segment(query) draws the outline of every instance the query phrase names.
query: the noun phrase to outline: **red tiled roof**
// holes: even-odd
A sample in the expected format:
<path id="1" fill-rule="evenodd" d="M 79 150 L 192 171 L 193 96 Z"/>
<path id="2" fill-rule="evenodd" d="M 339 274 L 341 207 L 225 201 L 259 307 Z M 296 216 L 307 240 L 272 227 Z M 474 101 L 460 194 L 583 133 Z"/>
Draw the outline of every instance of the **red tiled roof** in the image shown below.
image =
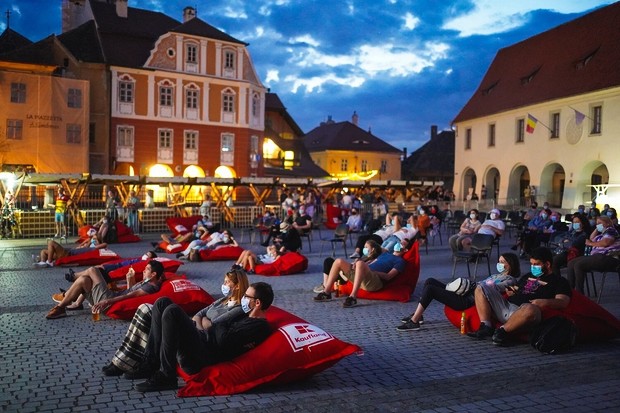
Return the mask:
<path id="1" fill-rule="evenodd" d="M 205 22 L 197 17 L 191 19 L 179 26 L 171 30 L 173 32 L 194 35 L 207 38 L 219 40 L 246 45 L 247 46 L 248 44 L 241 41 L 214 27 Z"/>
<path id="2" fill-rule="evenodd" d="M 328 121 L 315 128 L 304 136 L 304 142 L 308 151 L 313 152 L 329 150 L 338 150 L 368 152 L 373 152 L 400 153 L 401 151 L 377 137 L 348 121 L 335 123 L 336 122 Z"/>
<path id="3" fill-rule="evenodd" d="M 491 64 L 478 89 L 452 122 L 460 122 L 542 102 L 586 93 L 607 88 L 620 86 L 620 71 L 618 67 L 620 63 L 620 1 L 550 30 L 500 50 Z"/>

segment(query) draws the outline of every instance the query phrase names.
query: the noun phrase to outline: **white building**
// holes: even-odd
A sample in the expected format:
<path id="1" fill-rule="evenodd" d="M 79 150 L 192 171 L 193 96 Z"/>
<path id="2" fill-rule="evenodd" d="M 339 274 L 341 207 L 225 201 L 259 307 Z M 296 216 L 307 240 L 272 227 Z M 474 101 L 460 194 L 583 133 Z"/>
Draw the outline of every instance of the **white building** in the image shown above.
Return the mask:
<path id="1" fill-rule="evenodd" d="M 475 93 L 454 120 L 457 132 L 455 154 L 455 192 L 459 200 L 474 190 L 479 195 L 483 184 L 491 195 L 497 188 L 499 205 L 521 205 L 527 185 L 536 187 L 536 198 L 539 202 L 548 200 L 552 206 L 573 210 L 580 204 L 589 202 L 598 195 L 597 203 L 620 207 L 620 100 L 620 3 L 616 3 L 499 51 Z M 533 132 L 528 132 L 528 123 L 532 124 L 537 119 Z"/>

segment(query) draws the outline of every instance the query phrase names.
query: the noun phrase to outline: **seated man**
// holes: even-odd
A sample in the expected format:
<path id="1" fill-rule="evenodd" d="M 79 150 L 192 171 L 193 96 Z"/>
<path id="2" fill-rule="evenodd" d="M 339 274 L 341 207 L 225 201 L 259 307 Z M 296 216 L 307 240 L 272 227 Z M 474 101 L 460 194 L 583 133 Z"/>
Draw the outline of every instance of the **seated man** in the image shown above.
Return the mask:
<path id="1" fill-rule="evenodd" d="M 331 300 L 331 294 L 334 284 L 339 279 L 341 271 L 344 277 L 353 283 L 351 295 L 344 300 L 343 307 L 350 308 L 357 305 L 357 292 L 361 288 L 367 291 L 378 291 L 382 289 L 385 283 L 400 274 L 405 268 L 406 263 L 401 256 L 408 250 L 407 241 L 401 241 L 400 248 L 394 248 L 394 253 L 382 252 L 381 246 L 373 240 L 368 240 L 363 248 L 364 257 L 351 264 L 344 259 L 334 260 L 328 275 L 327 271 L 328 260 L 324 264 L 324 290 L 317 295 L 314 300 L 320 302 Z"/>
<path id="2" fill-rule="evenodd" d="M 297 213 L 294 218 L 292 225 L 292 227 L 296 229 L 299 234 L 305 234 L 311 231 L 312 227 L 312 218 L 306 214 L 304 206 L 300 206 Z"/>
<path id="3" fill-rule="evenodd" d="M 478 230 L 477 234 L 485 234 L 494 236 L 496 239 L 502 236 L 505 230 L 505 224 L 500 218 L 500 211 L 497 209 L 492 209 L 490 212 L 489 217 L 483 222 Z M 463 249 L 466 250 L 470 250 L 471 246 L 472 238 L 467 239 L 462 241 Z"/>
<path id="4" fill-rule="evenodd" d="M 103 249 L 107 247 L 107 243 L 93 243 L 93 238 L 89 238 L 75 248 L 68 249 L 53 240 L 48 240 L 47 248 L 40 251 L 40 261 L 34 265 L 40 267 L 51 267 L 54 265 L 54 261 L 60 258 L 77 255 L 97 249 Z"/>
<path id="5" fill-rule="evenodd" d="M 137 297 L 158 292 L 165 278 L 163 264 L 157 261 L 153 260 L 145 267 L 143 274 L 144 278 L 142 282 L 134 284 L 128 284 L 128 289 L 121 291 L 113 291 L 109 289 L 107 284 L 103 277 L 98 271 L 94 271 L 86 276 L 79 277 L 66 292 L 64 297 L 61 302 L 49 311 L 46 317 L 48 319 L 55 319 L 67 316 L 66 307 L 74 302 L 82 293 L 93 306 L 92 309 L 93 313 L 104 311 L 116 302 L 130 298 Z"/>
<path id="6" fill-rule="evenodd" d="M 280 224 L 280 234 L 274 240 L 274 244 L 278 249 L 279 253 L 294 252 L 301 248 L 301 239 L 299 234 L 297 230 L 285 221 Z"/>
<path id="7" fill-rule="evenodd" d="M 362 227 L 362 219 L 358 212 L 357 208 L 353 207 L 349 216 L 346 223 L 350 233 L 358 232 L 361 231 Z"/>
<path id="8" fill-rule="evenodd" d="M 142 392 L 170 390 L 178 388 L 176 368 L 177 362 L 187 374 L 197 374 L 203 367 L 224 361 L 231 360 L 257 346 L 271 334 L 271 329 L 266 319 L 265 312 L 273 301 L 273 289 L 268 283 L 256 282 L 248 287 L 241 301 L 241 305 L 245 313 L 243 317 L 214 324 L 206 330 L 198 329 L 195 323 L 182 309 L 167 298 L 161 298 L 156 301 L 153 307 L 151 326 L 145 352 L 145 360 L 138 370 L 153 370 L 151 378 L 134 386 L 135 390 Z"/>
<path id="9" fill-rule="evenodd" d="M 530 256 L 531 271 L 519 279 L 516 286 L 506 289 L 507 299 L 495 288 L 490 288 L 484 284 L 479 284 L 475 291 L 475 299 L 476 307 L 481 323 L 478 331 L 467 334 L 471 337 L 481 339 L 491 336 L 494 344 L 501 346 L 509 345 L 509 334 L 530 330 L 542 321 L 542 308 L 548 308 L 563 310 L 569 305 L 572 292 L 567 280 L 552 273 L 553 254 L 550 250 L 543 247 L 533 249 Z M 494 319 L 504 324 L 494 331 L 493 325 Z"/>

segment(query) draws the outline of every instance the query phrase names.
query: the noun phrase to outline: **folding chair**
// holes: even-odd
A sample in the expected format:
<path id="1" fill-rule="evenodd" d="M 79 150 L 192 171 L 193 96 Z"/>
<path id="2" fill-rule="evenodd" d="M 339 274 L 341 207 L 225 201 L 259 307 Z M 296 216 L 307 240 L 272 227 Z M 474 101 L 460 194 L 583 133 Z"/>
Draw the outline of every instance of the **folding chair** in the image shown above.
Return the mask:
<path id="1" fill-rule="evenodd" d="M 328 239 L 323 239 L 322 242 L 320 255 L 322 258 L 323 251 L 323 247 L 326 242 L 330 242 L 332 250 L 332 257 L 335 257 L 335 248 L 337 244 L 342 243 L 344 249 L 345 257 L 347 256 L 347 251 L 346 242 L 349 235 L 348 226 L 345 224 L 340 224 L 335 228 L 333 237 Z"/>
<path id="2" fill-rule="evenodd" d="M 601 272 L 602 274 L 600 289 L 597 294 L 597 290 L 595 282 L 595 273 L 600 271 L 591 271 L 586 274 L 585 283 L 588 296 L 590 295 L 590 288 L 588 278 L 589 275 L 591 277 L 594 294 L 595 297 L 597 297 L 597 303 L 600 303 L 606 278 L 608 273 L 617 273 L 619 278 L 620 283 L 620 263 L 617 268 L 613 271 L 607 271 Z"/>
<path id="3" fill-rule="evenodd" d="M 468 278 L 474 282 L 476 278 L 478 265 L 480 258 L 486 258 L 489 276 L 491 275 L 490 260 L 490 256 L 495 238 L 493 235 L 483 234 L 474 234 L 471 245 L 470 251 L 458 251 L 453 254 L 453 263 L 452 278 L 455 278 L 456 265 L 458 261 L 467 261 Z M 469 264 L 471 260 L 475 260 L 474 276 L 472 278 Z"/>

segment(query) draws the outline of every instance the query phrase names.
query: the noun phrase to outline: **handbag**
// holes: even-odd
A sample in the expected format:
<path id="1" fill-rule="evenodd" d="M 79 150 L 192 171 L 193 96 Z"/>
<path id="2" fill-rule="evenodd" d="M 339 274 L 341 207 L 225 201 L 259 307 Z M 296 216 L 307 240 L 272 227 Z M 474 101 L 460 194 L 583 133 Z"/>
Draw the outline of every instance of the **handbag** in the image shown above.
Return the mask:
<path id="1" fill-rule="evenodd" d="M 472 286 L 471 281 L 467 278 L 457 278 L 446 285 L 445 289 L 448 291 L 453 292 L 459 295 L 463 295 L 467 294 L 470 290 Z"/>

